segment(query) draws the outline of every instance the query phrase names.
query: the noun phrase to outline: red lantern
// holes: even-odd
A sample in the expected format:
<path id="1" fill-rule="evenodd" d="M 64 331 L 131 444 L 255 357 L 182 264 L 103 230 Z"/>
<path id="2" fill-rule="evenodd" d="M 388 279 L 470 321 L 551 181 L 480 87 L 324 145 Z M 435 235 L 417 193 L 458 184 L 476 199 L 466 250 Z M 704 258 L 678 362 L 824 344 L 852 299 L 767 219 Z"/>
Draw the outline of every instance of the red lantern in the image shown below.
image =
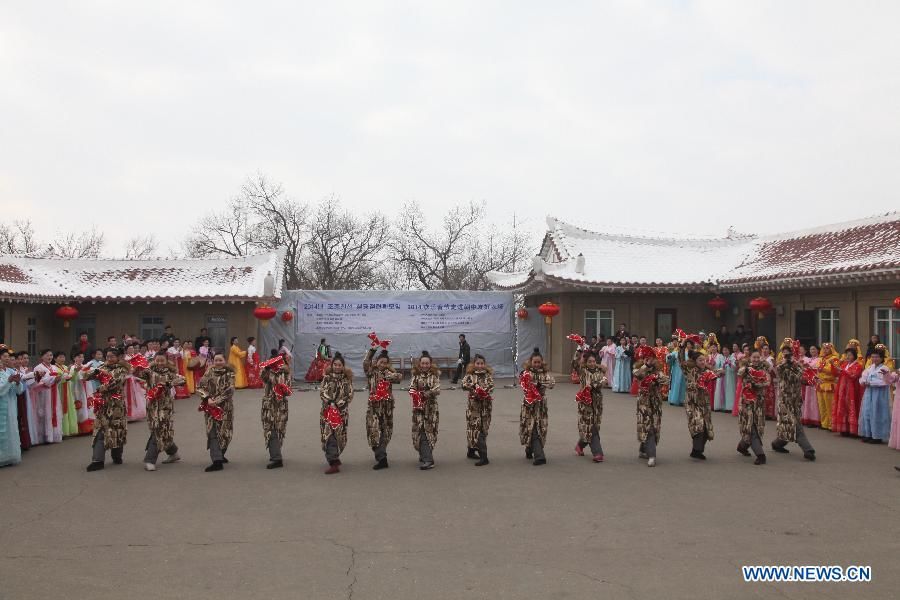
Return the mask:
<path id="1" fill-rule="evenodd" d="M 56 318 L 63 320 L 65 329 L 69 327 L 69 321 L 76 319 L 79 315 L 79 311 L 74 307 L 67 305 L 62 305 L 55 312 Z"/>
<path id="2" fill-rule="evenodd" d="M 762 297 L 758 297 L 751 300 L 749 304 L 750 309 L 757 312 L 759 320 L 764 318 L 764 314 L 772 309 L 772 303 L 768 298 Z"/>
<path id="3" fill-rule="evenodd" d="M 292 321 L 294 317 L 294 315 L 292 311 L 284 311 L 281 316 L 281 320 L 286 323 L 288 323 Z"/>
<path id="4" fill-rule="evenodd" d="M 893 305 L 894 309 L 899 310 L 900 310 L 900 295 L 893 300 Z"/>
<path id="5" fill-rule="evenodd" d="M 545 317 L 545 322 L 550 323 L 553 317 L 558 315 L 560 311 L 559 306 L 554 303 L 550 302 L 545 302 L 538 307 L 538 311 Z"/>
<path id="6" fill-rule="evenodd" d="M 523 320 L 527 320 L 529 314 L 527 309 L 523 307 L 519 309 L 516 313 L 518 319 Z"/>
<path id="7" fill-rule="evenodd" d="M 272 307 L 264 305 L 256 308 L 253 312 L 254 317 L 261 321 L 263 326 L 268 326 L 268 321 L 275 317 L 277 313 L 276 309 Z"/>
<path id="8" fill-rule="evenodd" d="M 721 312 L 725 310 L 728 306 L 728 302 L 724 299 L 718 295 L 708 301 L 707 304 L 710 309 L 715 311 L 716 318 L 720 318 Z"/>

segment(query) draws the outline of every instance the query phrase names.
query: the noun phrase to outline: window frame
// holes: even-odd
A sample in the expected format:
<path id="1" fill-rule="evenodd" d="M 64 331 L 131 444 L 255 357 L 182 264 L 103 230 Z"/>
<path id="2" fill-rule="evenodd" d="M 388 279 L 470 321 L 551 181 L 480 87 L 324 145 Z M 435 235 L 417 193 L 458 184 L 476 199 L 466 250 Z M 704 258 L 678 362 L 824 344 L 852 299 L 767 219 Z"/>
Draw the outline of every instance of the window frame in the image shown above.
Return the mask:
<path id="1" fill-rule="evenodd" d="M 816 309 L 817 313 L 817 332 L 818 344 L 821 348 L 822 343 L 832 343 L 837 348 L 840 343 L 839 339 L 840 333 L 840 309 L 835 307 L 822 307 Z M 823 318 L 823 313 L 828 310 L 829 316 L 827 320 L 829 324 L 828 339 L 823 335 L 823 329 L 826 319 Z"/>
<path id="2" fill-rule="evenodd" d="M 592 335 L 600 335 L 599 323 L 601 319 L 596 315 L 600 312 L 608 312 L 610 326 L 609 333 L 605 334 L 608 337 L 615 332 L 615 309 L 609 308 L 594 308 L 590 309 L 584 309 L 582 323 L 583 329 L 581 333 L 587 336 L 589 342 Z M 593 319 L 595 322 L 595 329 L 594 334 L 590 332 L 587 325 L 589 311 L 596 314 Z"/>

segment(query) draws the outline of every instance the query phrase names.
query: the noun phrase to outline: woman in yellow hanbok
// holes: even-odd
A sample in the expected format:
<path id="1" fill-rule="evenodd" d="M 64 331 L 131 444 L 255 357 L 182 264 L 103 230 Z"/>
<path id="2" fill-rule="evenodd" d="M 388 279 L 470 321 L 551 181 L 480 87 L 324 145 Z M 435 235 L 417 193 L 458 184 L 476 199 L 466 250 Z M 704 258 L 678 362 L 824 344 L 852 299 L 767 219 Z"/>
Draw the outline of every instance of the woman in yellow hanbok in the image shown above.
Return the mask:
<path id="1" fill-rule="evenodd" d="M 232 337 L 230 341 L 230 349 L 228 361 L 229 365 L 235 370 L 235 388 L 242 389 L 247 387 L 247 380 L 245 364 L 247 352 L 240 349 L 237 343 L 238 337 Z"/>

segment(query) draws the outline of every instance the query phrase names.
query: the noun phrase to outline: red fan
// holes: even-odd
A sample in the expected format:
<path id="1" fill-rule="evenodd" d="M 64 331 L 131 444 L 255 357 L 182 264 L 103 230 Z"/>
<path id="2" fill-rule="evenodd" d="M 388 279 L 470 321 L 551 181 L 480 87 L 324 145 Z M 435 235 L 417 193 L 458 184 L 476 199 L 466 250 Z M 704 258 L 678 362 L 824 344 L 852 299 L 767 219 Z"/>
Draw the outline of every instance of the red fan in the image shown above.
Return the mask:
<path id="1" fill-rule="evenodd" d="M 718 378 L 718 376 L 714 372 L 710 371 L 704 371 L 699 378 L 699 383 L 704 386 L 707 386 Z"/>
<path id="2" fill-rule="evenodd" d="M 276 356 L 260 363 L 260 368 L 269 368 L 273 370 L 278 371 L 283 367 L 284 363 L 284 356 L 280 354 Z"/>
<path id="3" fill-rule="evenodd" d="M 333 430 L 337 429 L 343 425 L 343 419 L 339 410 L 335 406 L 330 404 L 325 410 L 323 416 L 324 419 Z"/>
<path id="4" fill-rule="evenodd" d="M 391 342 L 391 340 L 379 340 L 375 332 L 371 332 L 368 337 L 371 341 L 371 347 L 377 347 L 379 346 L 384 349 L 387 349 Z"/>
<path id="5" fill-rule="evenodd" d="M 157 384 L 148 390 L 146 396 L 148 401 L 156 401 L 163 397 L 166 389 L 164 384 Z"/>
<path id="6" fill-rule="evenodd" d="M 103 406 L 105 405 L 105 401 L 98 392 L 92 395 L 88 400 L 88 404 L 89 408 L 95 412 L 95 414 L 102 410 Z"/>
<path id="7" fill-rule="evenodd" d="M 585 339 L 581 336 L 577 334 L 573 333 L 568 335 L 566 339 L 567 339 L 574 342 L 578 345 L 581 346 L 585 344 Z"/>
<path id="8" fill-rule="evenodd" d="M 112 380 L 112 376 L 107 372 L 99 369 L 96 376 L 101 385 L 105 385 L 109 384 Z"/>
<path id="9" fill-rule="evenodd" d="M 640 384 L 639 389 L 643 391 L 648 391 L 653 384 L 657 381 L 658 375 L 654 373 L 646 376 L 642 379 Z"/>
<path id="10" fill-rule="evenodd" d="M 591 388 L 585 387 L 578 392 L 575 397 L 577 402 L 584 403 L 582 404 L 588 405 L 592 404 L 592 397 Z"/>
<path id="11" fill-rule="evenodd" d="M 149 364 L 146 357 L 141 354 L 137 354 L 128 361 L 134 369 L 145 369 L 149 367 Z"/>
<path id="12" fill-rule="evenodd" d="M 812 386 L 816 384 L 817 380 L 817 374 L 816 370 L 808 367 L 804 369 L 802 376 L 802 385 Z"/>
<path id="13" fill-rule="evenodd" d="M 273 390 L 277 399 L 281 400 L 285 397 L 290 396 L 292 393 L 290 386 L 284 383 L 279 383 L 275 385 Z"/>
<path id="14" fill-rule="evenodd" d="M 382 380 L 377 383 L 375 391 L 370 394 L 369 398 L 370 402 L 375 402 L 384 401 L 390 399 L 391 391 L 391 384 L 385 380 Z"/>
<path id="15" fill-rule="evenodd" d="M 474 392 L 476 397 L 480 400 L 486 400 L 488 401 L 493 400 L 491 396 L 485 389 L 481 387 L 476 385 Z"/>
<path id="16" fill-rule="evenodd" d="M 537 401 L 541 401 L 542 397 L 533 381 L 532 376 L 530 371 L 524 371 L 520 378 L 520 385 L 524 393 L 524 402 L 529 405 L 530 405 Z"/>
<path id="17" fill-rule="evenodd" d="M 217 421 L 221 421 L 224 415 L 223 411 L 220 407 L 203 402 L 198 408 L 198 412 L 204 412 L 210 416 L 213 419 Z"/>
<path id="18" fill-rule="evenodd" d="M 421 391 L 413 389 L 408 391 L 412 401 L 412 408 L 415 410 L 420 410 L 424 408 L 424 400 Z"/>

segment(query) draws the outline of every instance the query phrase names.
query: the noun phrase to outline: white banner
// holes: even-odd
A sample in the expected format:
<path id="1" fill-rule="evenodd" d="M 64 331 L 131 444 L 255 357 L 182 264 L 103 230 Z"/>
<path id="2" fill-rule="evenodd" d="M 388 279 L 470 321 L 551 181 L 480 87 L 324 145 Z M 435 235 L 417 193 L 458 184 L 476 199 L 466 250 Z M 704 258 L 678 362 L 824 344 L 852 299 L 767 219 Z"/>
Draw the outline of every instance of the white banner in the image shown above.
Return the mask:
<path id="1" fill-rule="evenodd" d="M 375 332 L 385 336 L 394 333 L 429 333 L 446 332 L 459 333 L 482 332 L 509 334 L 511 330 L 513 303 L 511 294 L 506 292 L 426 291 L 399 292 L 395 291 L 300 291 L 296 308 L 298 333 L 334 334 Z"/>

